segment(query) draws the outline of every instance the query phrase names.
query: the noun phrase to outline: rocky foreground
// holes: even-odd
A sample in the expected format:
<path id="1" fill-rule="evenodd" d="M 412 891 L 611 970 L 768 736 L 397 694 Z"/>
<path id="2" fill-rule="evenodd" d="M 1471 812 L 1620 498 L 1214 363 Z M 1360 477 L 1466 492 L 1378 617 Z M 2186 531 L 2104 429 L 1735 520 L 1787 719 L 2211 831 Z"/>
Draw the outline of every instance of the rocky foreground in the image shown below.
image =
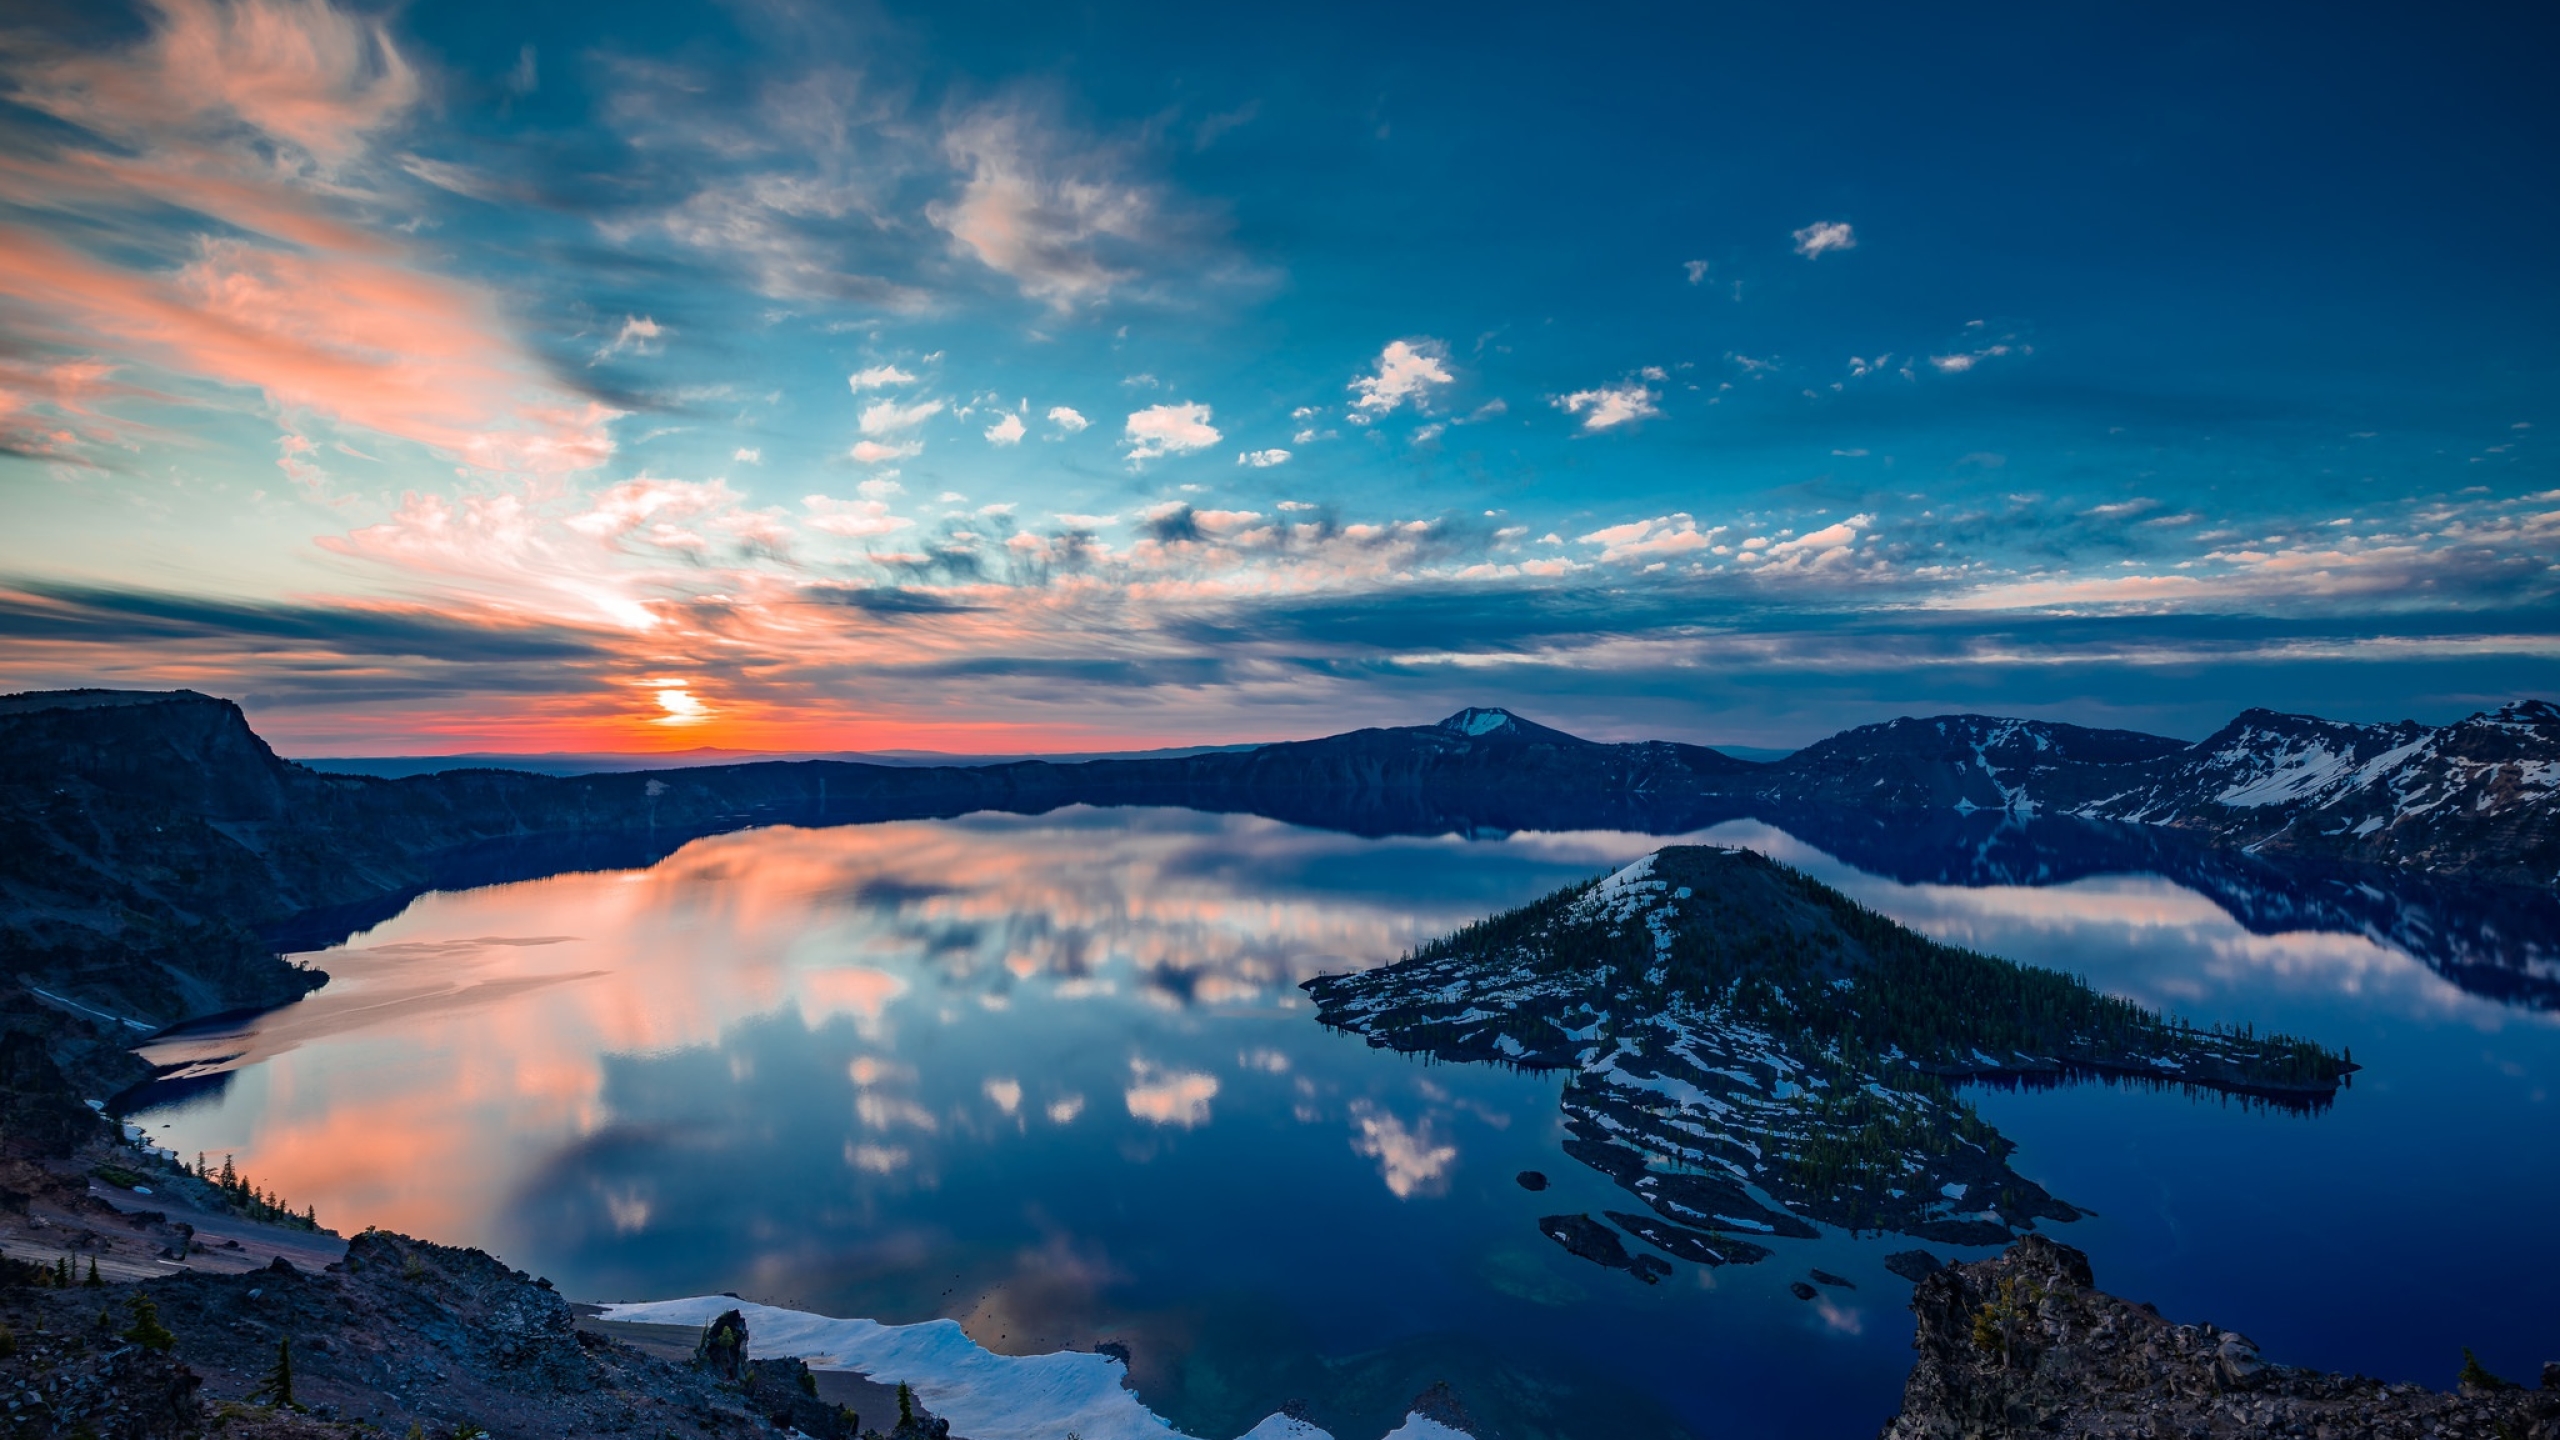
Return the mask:
<path id="1" fill-rule="evenodd" d="M 1913 1294 L 1918 1358 L 1906 1385 L 1902 1411 L 1882 1431 L 1881 1440 L 1975 1440 L 2052 1435 L 2150 1440 L 2277 1436 L 2390 1440 L 2553 1440 L 2560 1435 L 2560 1365 L 2545 1365 L 2539 1390 L 2509 1384 L 2471 1365 L 2454 1393 L 2272 1364 L 2247 1337 L 2210 1324 L 2174 1324 L 2151 1309 L 2099 1291 L 2084 1253 L 2032 1235 L 1993 1259 L 1956 1265 L 1920 1279 Z"/>
<path id="2" fill-rule="evenodd" d="M 742 1323 L 728 1341 L 672 1360 L 591 1326 L 549 1284 L 482 1253 L 370 1230 L 342 1243 L 326 1232 L 257 1223 L 189 1205 L 182 1175 L 133 1148 L 99 1144 L 66 1158 L 0 1153 L 0 1435 L 98 1440 L 173 1440 L 212 1435 L 268 1440 L 363 1434 L 462 1440 L 475 1436 L 687 1436 L 936 1439 L 949 1433 L 912 1404 L 903 1426 L 891 1393 L 849 1377 L 817 1377 L 798 1359 L 747 1360 Z M 91 1171 L 149 1166 L 149 1200 L 92 1182 Z"/>

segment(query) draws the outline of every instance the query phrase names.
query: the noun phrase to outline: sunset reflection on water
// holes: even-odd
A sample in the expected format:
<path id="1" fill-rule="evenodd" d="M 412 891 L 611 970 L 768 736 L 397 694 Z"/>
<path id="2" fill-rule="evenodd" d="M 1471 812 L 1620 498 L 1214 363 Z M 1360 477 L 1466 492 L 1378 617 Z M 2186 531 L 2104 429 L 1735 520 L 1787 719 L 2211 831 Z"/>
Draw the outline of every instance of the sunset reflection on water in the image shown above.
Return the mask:
<path id="1" fill-rule="evenodd" d="M 1315 1024 L 1298 981 L 1389 960 L 1419 942 L 1676 841 L 1614 832 L 1373 839 L 1185 810 L 1075 810 L 825 829 L 772 828 L 694 841 L 656 865 L 435 895 L 314 960 L 334 977 L 321 992 L 229 1031 L 163 1040 L 149 1058 L 193 1074 L 140 1119 L 167 1145 L 222 1156 L 342 1232 L 371 1224 L 489 1249 L 587 1299 L 721 1292 L 898 1322 L 948 1315 L 985 1346 L 1014 1353 L 1123 1341 L 1145 1401 L 1196 1435 L 1237 1434 L 1287 1398 L 1322 1392 L 1387 1429 L 1419 1386 L 1446 1377 L 1473 1397 L 1524 1376 L 1580 1420 L 1550 1433 L 1771 1435 L 1872 1429 L 1909 1367 L 1903 1285 L 1880 1262 L 1907 1237 L 1825 1235 L 1751 1267 L 1692 1268 L 1652 1288 L 1570 1257 L 1536 1231 L 1540 1216 L 1623 1208 L 1622 1191 L 1562 1154 L 1556 1077 L 1398 1056 Z M 2101 875 L 2044 887 L 1904 883 L 1861 872 L 1775 828 L 1736 822 L 1688 839 L 1756 847 L 1937 938 L 2086 975 L 2100 988 L 2206 1021 L 2249 1022 L 2350 1046 L 2366 1068 L 2335 1104 L 2312 1118 L 2116 1085 L 1968 1094 L 2017 1147 L 2019 1171 L 2094 1214 L 2055 1232 L 2165 1312 L 2237 1325 L 2288 1361 L 2411 1379 L 2475 1332 L 2560 1342 L 2515 1276 L 2560 1283 L 2560 1254 L 2532 1198 L 2560 1187 L 2560 1152 L 2510 1140 L 2547 1126 L 2560 1063 L 2555 1017 L 2464 992 L 2409 955 L 2361 933 L 2252 933 L 2206 897 L 2154 875 Z M 2334 1263 L 2365 1236 L 2419 1232 L 2459 1208 L 2479 1258 L 2400 1285 Z M 1860 1281 L 1812 1306 L 1785 1289 L 1813 1265 Z"/>
<path id="2" fill-rule="evenodd" d="M 1254 818 L 1073 811 L 1044 818 L 749 831 L 696 841 L 646 871 L 576 874 L 422 899 L 389 923 L 308 959 L 333 977 L 316 995 L 230 1030 L 164 1041 L 145 1053 L 155 1064 L 234 1073 L 224 1103 L 155 1118 L 154 1127 L 183 1152 L 233 1153 L 264 1182 L 334 1220 L 439 1236 L 487 1234 L 486 1220 L 548 1154 L 603 1125 L 604 1057 L 714 1046 L 741 1020 L 788 1010 L 812 1030 L 839 1016 L 876 1043 L 898 1023 L 954 1025 L 1032 992 L 1049 1004 L 1119 1001 L 1172 1010 L 1297 1011 L 1302 979 L 1376 964 L 1483 912 L 1484 898 L 1383 887 L 1366 893 L 1327 885 L 1322 871 L 1348 863 L 1390 874 L 1398 857 L 1441 864 L 1452 850 L 1486 859 L 1501 904 L 1630 859 L 1660 842 L 1618 833 L 1525 837 L 1506 847 L 1443 838 L 1372 842 Z M 1124 1087 L 1127 1112 L 1196 1127 L 1209 1115 L 1201 1077 L 1138 1074 Z M 865 1151 L 875 1171 L 891 1146 Z"/>

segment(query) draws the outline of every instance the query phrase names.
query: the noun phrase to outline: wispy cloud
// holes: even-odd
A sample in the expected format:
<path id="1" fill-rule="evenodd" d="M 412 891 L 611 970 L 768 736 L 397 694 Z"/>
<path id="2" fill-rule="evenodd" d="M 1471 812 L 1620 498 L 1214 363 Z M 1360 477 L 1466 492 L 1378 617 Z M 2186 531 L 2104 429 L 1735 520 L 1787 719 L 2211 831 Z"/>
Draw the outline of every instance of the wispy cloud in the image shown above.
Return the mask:
<path id="1" fill-rule="evenodd" d="M 1014 103 L 984 108 L 963 115 L 950 126 L 942 141 L 948 157 L 964 178 L 958 197 L 928 206 L 927 215 L 969 255 L 1015 281 L 1024 295 L 1063 311 L 1099 300 L 1139 275 L 1127 252 L 1154 237 L 1163 223 L 1158 192 L 1127 177 L 1124 158 L 1103 147 L 1072 148 L 1063 142 L 1058 126 Z"/>
<path id="2" fill-rule="evenodd" d="M 493 295 L 431 271 L 403 237 L 367 228 L 351 176 L 404 121 L 422 94 L 417 72 L 378 25 L 317 0 L 174 0 L 157 8 L 148 34 L 125 48 L 80 52 L 25 46 L 7 64 L 14 100 L 79 127 L 87 138 L 52 137 L 0 169 L 0 197 L 17 215 L 0 225 L 0 293 L 15 302 L 17 339 L 69 358 L 89 355 L 259 392 L 270 406 L 411 441 L 482 469 L 552 474 L 595 466 L 612 453 L 612 410 L 565 385 L 515 336 Z M 182 244 L 93 246 L 101 217 L 115 217 L 130 238 L 163 239 L 172 213 L 185 217 Z"/>
<path id="3" fill-rule="evenodd" d="M 1806 258 L 1814 259 L 1825 253 L 1855 248 L 1857 243 L 1852 226 L 1846 222 L 1820 221 L 1793 231 L 1794 252 Z"/>
<path id="4" fill-rule="evenodd" d="M 860 432 L 867 436 L 892 435 L 913 429 L 946 408 L 946 402 L 939 399 L 924 399 L 902 404 L 896 401 L 883 399 L 866 406 L 859 413 L 858 424 Z"/>

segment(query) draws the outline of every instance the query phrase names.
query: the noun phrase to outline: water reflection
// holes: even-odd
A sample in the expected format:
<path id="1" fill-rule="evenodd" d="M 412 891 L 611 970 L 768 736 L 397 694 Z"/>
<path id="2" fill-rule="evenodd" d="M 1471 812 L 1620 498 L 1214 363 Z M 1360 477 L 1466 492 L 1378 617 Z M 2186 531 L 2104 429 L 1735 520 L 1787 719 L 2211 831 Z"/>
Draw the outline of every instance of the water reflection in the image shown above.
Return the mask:
<path id="1" fill-rule="evenodd" d="M 1556 1079 L 1410 1062 L 1316 1027 L 1297 982 L 1390 959 L 1418 941 L 1655 849 L 1664 839 L 1616 830 L 1363 839 L 1244 816 L 1135 809 L 777 830 L 699 839 L 652 865 L 434 895 L 317 960 L 336 978 L 298 1006 L 154 1047 L 151 1057 L 220 1083 L 146 1118 L 175 1148 L 225 1153 L 341 1228 L 374 1223 L 492 1248 L 590 1298 L 719 1292 L 902 1321 L 949 1315 L 999 1350 L 1128 1342 L 1147 1402 L 1199 1434 L 1232 1434 L 1297 1396 L 1339 1435 L 1382 1434 L 1414 1392 L 1442 1377 L 1525 1433 L 1763 1435 L 1872 1430 L 1909 1364 L 1900 1288 L 1879 1266 L 1890 1245 L 1833 1234 L 1741 1271 L 1690 1268 L 1652 1289 L 1574 1259 L 1535 1233 L 1537 1216 L 1624 1206 L 1615 1187 L 1560 1155 Z M 2349 1102 L 2315 1122 L 2231 1114 L 2177 1097 L 2095 1089 L 1979 1097 L 2033 1180 L 2101 1212 L 2062 1232 L 2181 1314 L 2238 1325 L 2290 1359 L 2442 1381 L 2429 1358 L 2471 1317 L 2492 1316 L 2515 1344 L 2560 1351 L 2560 1324 L 2513 1297 L 2560 1288 L 2560 1251 L 2524 1200 L 2560 1185 L 2545 1100 L 2560 1065 L 2553 1015 L 2460 989 L 2376 926 L 2271 923 L 2282 908 L 2151 876 L 2075 871 L 2029 826 L 1953 836 L 1996 862 L 1889 865 L 1872 834 L 1839 841 L 1859 862 L 1760 821 L 1727 820 L 1698 838 L 1760 848 L 1941 939 L 2089 974 L 2101 987 L 2202 1020 L 2251 1020 L 2348 1042 L 2368 1066 Z M 2321 1282 L 2342 1249 L 2435 1226 L 2459 1211 L 2473 1248 L 2388 1307 Z M 1857 1277 L 1863 1288 L 1800 1303 L 1783 1288 L 1809 1264 Z M 1529 1168 L 1556 1178 L 1534 1197 L 1510 1178 Z M 2527 932 L 2496 953 L 2530 959 L 2544 941 Z"/>

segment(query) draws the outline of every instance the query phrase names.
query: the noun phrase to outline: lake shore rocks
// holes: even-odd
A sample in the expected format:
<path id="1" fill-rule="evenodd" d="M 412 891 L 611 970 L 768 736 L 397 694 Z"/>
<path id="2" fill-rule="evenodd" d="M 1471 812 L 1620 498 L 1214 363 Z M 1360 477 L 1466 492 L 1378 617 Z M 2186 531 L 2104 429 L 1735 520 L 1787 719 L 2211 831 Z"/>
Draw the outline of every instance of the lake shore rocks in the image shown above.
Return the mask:
<path id="1" fill-rule="evenodd" d="M 2180 1437 L 2196 1440 L 2249 1436 L 2380 1437 L 2384 1440 L 2560 1440 L 2560 1366 L 2545 1365 L 2542 1390 L 2527 1390 L 2482 1374 L 2452 1393 L 2272 1363 L 2245 1336 L 2207 1324 L 2182 1324 L 2097 1289 L 2086 1255 L 2041 1236 L 2028 1236 L 1992 1259 L 1954 1264 L 1920 1278 L 1913 1293 L 1917 1356 L 1899 1412 L 1881 1431 L 1880 1440 L 1995 1440 L 2009 1436 Z"/>

